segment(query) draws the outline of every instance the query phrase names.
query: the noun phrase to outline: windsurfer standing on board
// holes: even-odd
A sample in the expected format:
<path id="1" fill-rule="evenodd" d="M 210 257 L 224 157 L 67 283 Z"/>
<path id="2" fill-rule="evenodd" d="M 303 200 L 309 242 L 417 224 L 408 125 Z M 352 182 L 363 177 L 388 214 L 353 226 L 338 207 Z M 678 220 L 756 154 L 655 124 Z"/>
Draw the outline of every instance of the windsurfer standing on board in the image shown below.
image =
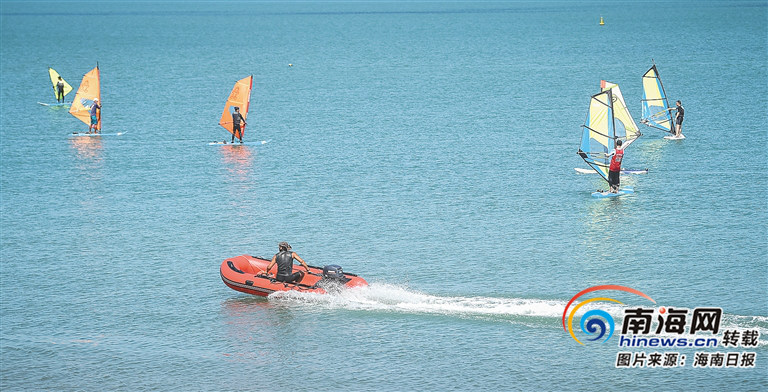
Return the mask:
<path id="1" fill-rule="evenodd" d="M 616 140 L 616 148 L 607 156 L 612 157 L 610 163 L 608 176 L 608 180 L 610 187 L 610 193 L 618 193 L 620 181 L 621 162 L 622 162 L 624 152 L 622 145 L 623 144 L 621 140 Z"/>
<path id="2" fill-rule="evenodd" d="M 291 251 L 291 246 L 286 242 L 281 242 L 278 244 L 279 248 L 279 253 L 275 254 L 266 268 L 265 275 L 269 276 L 270 269 L 276 264 L 278 268 L 275 278 L 276 280 L 287 283 L 298 283 L 304 278 L 304 272 L 300 271 L 293 274 L 293 260 L 296 259 L 303 265 L 307 272 L 309 272 L 309 267 L 296 253 Z"/>
<path id="3" fill-rule="evenodd" d="M 239 111 L 239 107 L 234 107 L 234 111 L 232 114 L 233 122 L 232 143 L 234 143 L 235 137 L 239 137 L 238 138 L 241 144 L 243 142 L 242 138 L 241 121 L 244 125 L 248 125 L 247 124 L 242 116 Z"/>
<path id="4" fill-rule="evenodd" d="M 57 103 L 63 103 L 64 101 L 64 89 L 65 87 L 64 82 L 61 76 L 59 76 L 58 79 L 56 87 L 56 93 Z"/>
<path id="5" fill-rule="evenodd" d="M 88 134 L 95 133 L 99 133 L 97 127 L 99 122 L 100 112 L 101 107 L 99 103 L 99 98 L 93 98 L 93 102 L 90 108 L 90 124 Z"/>
<path id="6" fill-rule="evenodd" d="M 681 101 L 677 99 L 675 108 L 668 108 L 667 111 L 675 110 L 676 112 L 675 119 L 674 124 L 675 122 L 675 137 L 679 137 L 681 134 L 682 123 L 684 118 L 684 109 L 681 104 Z"/>

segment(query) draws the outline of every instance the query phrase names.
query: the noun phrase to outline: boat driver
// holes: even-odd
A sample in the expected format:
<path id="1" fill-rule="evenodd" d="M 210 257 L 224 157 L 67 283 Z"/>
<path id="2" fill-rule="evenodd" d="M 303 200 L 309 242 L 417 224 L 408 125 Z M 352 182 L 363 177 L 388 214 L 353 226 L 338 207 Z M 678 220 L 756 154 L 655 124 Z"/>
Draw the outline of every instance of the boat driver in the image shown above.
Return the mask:
<path id="1" fill-rule="evenodd" d="M 291 246 L 286 242 L 280 242 L 278 245 L 279 249 L 278 253 L 274 255 L 266 269 L 265 275 L 269 276 L 269 270 L 277 263 L 277 271 L 275 279 L 281 282 L 288 283 L 300 283 L 305 274 L 303 271 L 293 272 L 293 260 L 295 259 L 299 261 L 308 273 L 309 272 L 309 268 L 305 261 L 299 257 L 296 253 L 291 250 Z"/>

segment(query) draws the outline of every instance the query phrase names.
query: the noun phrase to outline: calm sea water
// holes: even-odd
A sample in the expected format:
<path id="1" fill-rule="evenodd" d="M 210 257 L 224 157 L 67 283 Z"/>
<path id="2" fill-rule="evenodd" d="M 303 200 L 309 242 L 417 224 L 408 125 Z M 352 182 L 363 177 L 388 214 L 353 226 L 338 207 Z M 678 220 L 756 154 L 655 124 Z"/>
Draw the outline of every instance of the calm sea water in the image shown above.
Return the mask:
<path id="1" fill-rule="evenodd" d="M 768 316 L 767 145 L 768 114 L 766 2 L 568 2 L 357 2 L 296 3 L 0 2 L 1 45 L 0 209 L 2 213 L 0 279 L 0 387 L 4 390 L 238 390 L 440 390 L 735 389 L 766 390 Z M 559 318 L 567 301 L 580 290 L 599 284 L 619 284 L 639 289 L 667 307 L 722 307 L 727 328 L 757 328 L 763 335 L 755 369 L 651 369 L 615 370 L 616 344 L 579 346 L 562 329 Z M 654 59 L 671 99 L 681 99 L 686 109 L 685 142 L 668 142 L 651 129 L 627 151 L 625 167 L 651 169 L 648 175 L 622 177 L 637 193 L 617 200 L 595 200 L 589 195 L 603 180 L 573 172 L 583 164 L 576 153 L 589 99 L 603 78 L 619 84 L 634 116 L 639 119 L 642 76 Z M 241 254 L 272 256 L 279 241 L 288 241 L 311 265 L 337 264 L 370 280 L 370 288 L 332 296 L 280 295 L 263 300 L 232 291 L 221 282 L 218 269 L 223 258 Z M 36 104 L 53 100 L 45 68 L 52 66 L 74 86 L 98 62 L 102 73 L 103 132 L 128 132 L 120 137 L 73 139 L 66 134 L 86 128 L 65 110 Z M 216 124 L 233 83 L 252 73 L 255 79 L 245 139 L 267 144 L 237 147 L 207 146 L 230 135 Z M 617 295 L 631 305 L 648 306 L 641 298 Z"/>

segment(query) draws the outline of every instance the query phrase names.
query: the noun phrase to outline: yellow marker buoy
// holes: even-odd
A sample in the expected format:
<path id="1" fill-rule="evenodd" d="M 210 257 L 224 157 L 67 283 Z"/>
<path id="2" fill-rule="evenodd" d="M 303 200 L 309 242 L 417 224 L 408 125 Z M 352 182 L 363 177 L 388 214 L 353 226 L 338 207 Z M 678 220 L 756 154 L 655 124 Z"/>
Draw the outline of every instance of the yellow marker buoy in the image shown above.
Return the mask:
<path id="1" fill-rule="evenodd" d="M 601 26 L 605 24 L 602 16 L 601 15 L 599 25 L 601 25 Z"/>

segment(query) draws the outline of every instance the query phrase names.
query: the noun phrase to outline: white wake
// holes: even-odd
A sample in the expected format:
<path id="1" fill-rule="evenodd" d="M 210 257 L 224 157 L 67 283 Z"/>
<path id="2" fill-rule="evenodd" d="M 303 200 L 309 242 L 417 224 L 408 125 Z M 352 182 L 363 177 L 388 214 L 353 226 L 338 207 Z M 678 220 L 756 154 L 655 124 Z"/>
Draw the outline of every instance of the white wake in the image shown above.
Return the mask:
<path id="1" fill-rule="evenodd" d="M 518 319 L 541 318 L 551 319 L 552 325 L 560 325 L 566 301 L 524 298 L 439 296 L 422 293 L 400 285 L 381 283 L 373 283 L 368 286 L 342 290 L 331 294 L 303 293 L 295 291 L 275 292 L 268 297 L 273 301 L 310 305 L 314 309 L 336 309 L 421 314 L 435 314 L 462 317 L 482 317 Z M 726 329 L 757 329 L 760 333 L 760 346 L 768 345 L 768 316 L 745 316 L 724 313 L 721 320 L 720 333 Z M 618 322 L 623 319 L 624 311 L 627 307 L 637 307 L 652 308 L 657 306 L 648 304 L 634 305 L 623 305 L 607 302 L 595 302 L 584 305 L 576 314 L 573 322 L 577 329 L 580 315 L 591 309 L 601 309 L 607 312 Z M 578 301 L 569 308 L 569 314 Z M 653 326 L 657 322 L 654 315 Z"/>

